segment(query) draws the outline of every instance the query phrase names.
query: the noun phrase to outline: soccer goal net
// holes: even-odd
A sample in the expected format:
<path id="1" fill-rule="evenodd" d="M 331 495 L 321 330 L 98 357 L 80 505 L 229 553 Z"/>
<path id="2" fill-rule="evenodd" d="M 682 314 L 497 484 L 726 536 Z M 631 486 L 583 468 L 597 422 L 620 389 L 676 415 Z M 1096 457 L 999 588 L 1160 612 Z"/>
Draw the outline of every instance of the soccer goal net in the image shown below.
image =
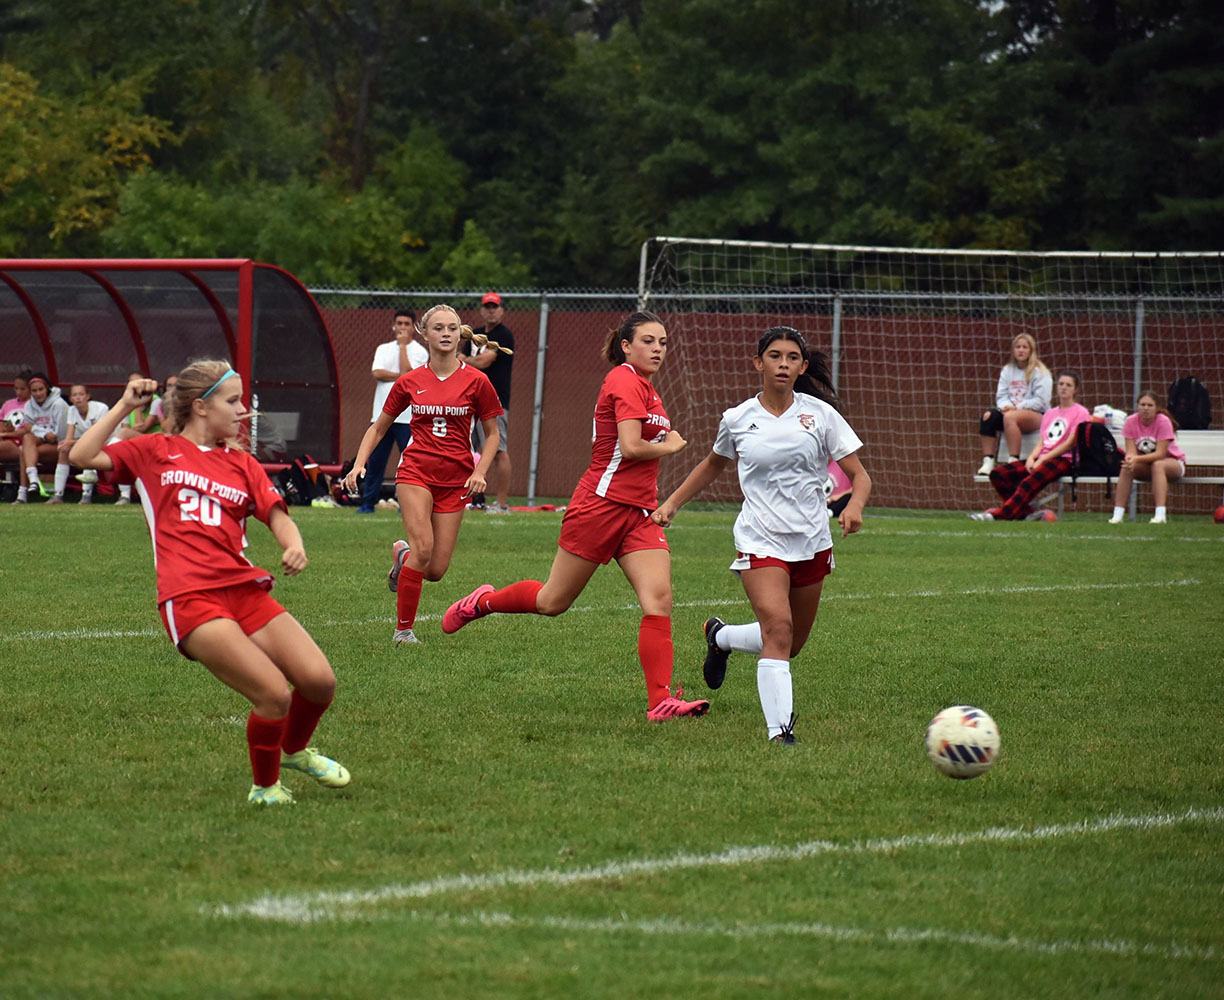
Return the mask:
<path id="1" fill-rule="evenodd" d="M 1195 374 L 1218 400 L 1224 388 L 1224 255 L 1217 253 L 1034 253 L 786 244 L 657 237 L 642 246 L 639 291 L 642 306 L 660 314 L 669 333 L 669 357 L 656 383 L 674 424 L 690 443 L 682 457 L 661 464 L 660 487 L 663 497 L 711 446 L 722 411 L 761 389 L 751 362 L 759 336 L 772 325 L 792 325 L 829 356 L 844 414 L 865 444 L 861 456 L 874 481 L 873 506 L 980 509 L 992 502 L 993 491 L 971 480 L 981 458 L 977 420 L 994 402 L 996 381 L 1017 333 L 1029 332 L 1052 373 L 1069 367 L 1081 375 L 1080 401 L 1090 409 L 1103 402 L 1132 413 L 1138 392 L 1151 388 L 1164 400 L 1173 379 Z M 726 476 L 704 498 L 736 501 L 740 496 L 733 476 Z M 1098 487 L 1090 497 L 1095 508 L 1103 501 Z"/>

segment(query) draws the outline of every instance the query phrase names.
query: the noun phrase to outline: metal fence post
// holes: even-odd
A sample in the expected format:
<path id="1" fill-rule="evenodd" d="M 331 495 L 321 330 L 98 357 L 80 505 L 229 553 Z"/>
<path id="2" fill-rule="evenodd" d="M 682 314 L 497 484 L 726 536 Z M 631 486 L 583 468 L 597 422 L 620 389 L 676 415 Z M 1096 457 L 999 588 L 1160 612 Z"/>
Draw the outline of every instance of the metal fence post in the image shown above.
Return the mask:
<path id="1" fill-rule="evenodd" d="M 832 340 L 831 345 L 831 368 L 830 372 L 834 388 L 840 396 L 840 387 L 838 378 L 841 349 L 842 304 L 842 296 L 836 295 L 833 300 Z"/>
<path id="2" fill-rule="evenodd" d="M 544 390 L 544 383 L 547 349 L 548 315 L 549 307 L 547 294 L 541 294 L 534 395 L 527 495 L 527 506 L 535 506 Z"/>
<path id="3" fill-rule="evenodd" d="M 1133 356 L 1132 400 L 1127 402 L 1124 407 L 1129 413 L 1132 402 L 1137 401 L 1138 395 L 1142 390 L 1143 348 L 1143 341 L 1145 310 L 1144 300 L 1141 298 L 1136 301 L 1135 312 L 1135 330 Z M 1135 484 L 1133 482 L 1128 501 L 1128 516 L 1131 521 L 1137 520 L 1137 501 Z"/>

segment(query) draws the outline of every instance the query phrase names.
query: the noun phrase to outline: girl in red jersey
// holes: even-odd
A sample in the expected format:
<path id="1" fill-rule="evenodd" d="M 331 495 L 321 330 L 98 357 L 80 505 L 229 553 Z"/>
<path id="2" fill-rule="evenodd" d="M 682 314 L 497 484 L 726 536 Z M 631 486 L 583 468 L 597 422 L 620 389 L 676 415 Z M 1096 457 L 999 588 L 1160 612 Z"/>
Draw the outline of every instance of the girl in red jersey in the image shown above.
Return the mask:
<path id="1" fill-rule="evenodd" d="M 413 630 L 424 580 L 440 581 L 449 567 L 469 494 L 484 492 L 487 473 L 498 449 L 497 417 L 504 411 L 486 374 L 462 361 L 457 351 L 463 338 L 485 345 L 488 339 L 462 324 L 454 308 L 439 304 L 425 312 L 417 328 L 424 338 L 430 354 L 428 363 L 400 376 L 392 387 L 378 420 L 366 431 L 344 485 L 352 494 L 375 446 L 403 411 L 412 408 L 411 439 L 403 450 L 396 476 L 396 491 L 407 539 L 395 542 L 388 585 L 397 595 L 397 624 L 394 643 L 420 643 Z M 486 435 L 481 457 L 474 470 L 470 443 L 472 419 L 479 419 Z"/>
<path id="2" fill-rule="evenodd" d="M 592 460 L 579 482 L 564 516 L 556 555 L 547 582 L 524 580 L 497 591 L 486 583 L 450 607 L 443 617 L 442 630 L 451 634 L 472 621 L 493 612 L 559 615 L 570 607 L 600 565 L 616 559 L 637 596 L 643 612 L 638 635 L 638 652 L 648 692 L 647 718 L 653 721 L 706 713 L 709 701 L 684 702 L 682 689 L 672 696 L 673 645 L 671 635 L 670 553 L 663 531 L 649 518 L 657 503 L 657 460 L 680 451 L 687 443 L 671 426 L 665 408 L 650 382 L 666 355 L 667 333 L 656 314 L 635 312 L 609 333 L 603 356 L 615 366 L 603 381 L 595 409 Z"/>
<path id="3" fill-rule="evenodd" d="M 217 678 L 252 702 L 246 732 L 254 781 L 247 800 L 256 805 L 289 804 L 295 800 L 279 779 L 282 768 L 304 771 L 325 787 L 343 787 L 351 780 L 346 768 L 306 746 L 334 696 L 336 679 L 327 659 L 303 627 L 270 594 L 273 576 L 244 557 L 246 518 L 251 514 L 266 523 L 283 550 L 282 563 L 286 575 L 295 575 L 308 565 L 301 537 L 282 499 L 255 458 L 237 446 L 238 427 L 245 414 L 240 377 L 223 361 L 197 361 L 183 370 L 164 405 L 165 432 L 105 443 L 129 414 L 147 407 L 157 387 L 153 379 L 130 380 L 121 399 L 72 446 L 69 460 L 80 467 L 115 471 L 122 481 L 135 482 L 153 541 L 159 611 L 169 636 L 183 655 L 204 664 Z"/>

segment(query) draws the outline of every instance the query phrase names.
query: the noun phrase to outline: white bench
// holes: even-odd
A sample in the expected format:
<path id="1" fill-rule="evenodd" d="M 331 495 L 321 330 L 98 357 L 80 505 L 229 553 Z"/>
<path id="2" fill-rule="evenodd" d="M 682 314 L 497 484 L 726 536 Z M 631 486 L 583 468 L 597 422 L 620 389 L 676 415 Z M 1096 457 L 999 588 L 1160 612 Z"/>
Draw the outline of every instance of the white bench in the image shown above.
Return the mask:
<path id="1" fill-rule="evenodd" d="M 1177 432 L 1176 442 L 1186 456 L 1186 475 L 1170 484 L 1171 487 L 1181 485 L 1224 485 L 1224 430 L 1182 430 Z M 1066 476 L 1058 480 L 1058 490 L 1043 499 L 1042 504 L 1056 502 L 1059 515 L 1063 512 L 1064 497 L 1072 489 L 1072 477 Z M 1104 485 L 1117 480 L 1099 476 L 1082 476 L 1075 479 L 1076 485 Z M 1133 487 L 1128 507 L 1131 521 L 1136 519 L 1136 492 Z M 974 475 L 974 483 L 989 484 L 989 477 Z M 1120 433 L 1114 432 L 1119 447 L 1124 449 L 1124 440 Z M 1026 452 L 1031 451 L 1030 436 L 1026 435 L 1024 445 Z M 1147 481 L 1135 480 L 1135 486 Z M 1032 438 L 1035 444 L 1035 433 Z"/>

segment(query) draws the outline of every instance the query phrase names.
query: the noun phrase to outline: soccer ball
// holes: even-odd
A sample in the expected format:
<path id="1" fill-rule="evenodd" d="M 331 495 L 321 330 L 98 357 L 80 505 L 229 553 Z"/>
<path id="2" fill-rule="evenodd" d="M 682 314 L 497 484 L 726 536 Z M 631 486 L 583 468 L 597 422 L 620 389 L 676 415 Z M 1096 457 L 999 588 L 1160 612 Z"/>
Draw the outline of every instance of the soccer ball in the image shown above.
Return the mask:
<path id="1" fill-rule="evenodd" d="M 27 419 L 22 409 L 18 409 L 9 413 L 5 419 L 7 420 L 14 431 L 22 430 L 27 423 Z"/>
<path id="2" fill-rule="evenodd" d="M 926 730 L 925 747 L 929 759 L 940 772 L 951 778 L 966 779 L 977 777 L 987 771 L 998 756 L 1000 741 L 998 729 L 993 719 L 985 711 L 971 706 L 962 705 L 945 708 L 932 719 Z"/>
<path id="3" fill-rule="evenodd" d="M 1217 507 L 1214 513 L 1214 522 L 1218 524 L 1224 523 L 1224 505 Z"/>

